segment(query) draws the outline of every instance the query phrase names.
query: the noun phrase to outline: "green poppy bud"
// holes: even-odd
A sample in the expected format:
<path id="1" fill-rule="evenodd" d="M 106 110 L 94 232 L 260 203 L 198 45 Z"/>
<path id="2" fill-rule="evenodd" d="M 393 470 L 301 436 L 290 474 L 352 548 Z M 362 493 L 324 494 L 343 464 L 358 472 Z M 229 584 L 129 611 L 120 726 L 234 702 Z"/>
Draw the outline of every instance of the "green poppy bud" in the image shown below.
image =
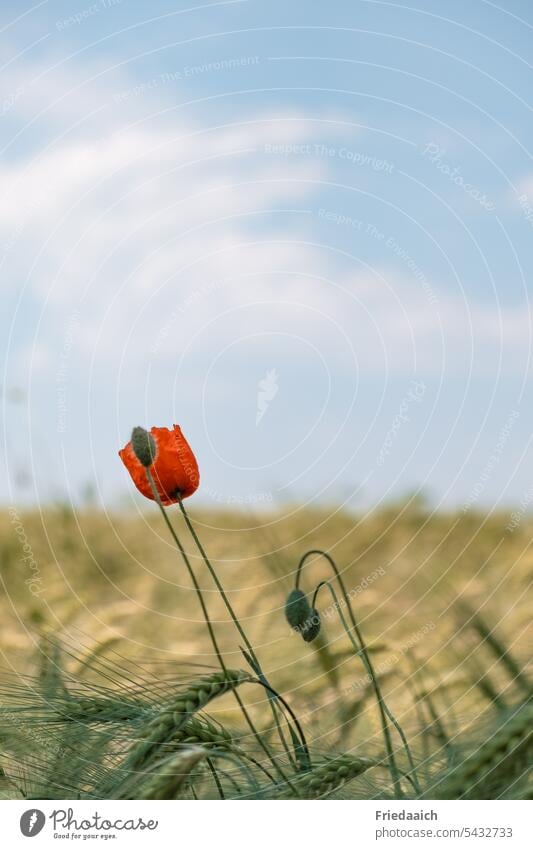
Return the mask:
<path id="1" fill-rule="evenodd" d="M 301 628 L 301 633 L 305 642 L 312 642 L 318 635 L 321 628 L 321 621 L 319 612 L 316 608 L 312 608 L 306 621 Z"/>
<path id="2" fill-rule="evenodd" d="M 305 594 L 300 589 L 293 589 L 287 598 L 285 606 L 285 613 L 288 624 L 294 629 L 299 631 L 303 627 L 311 612 L 311 610 Z"/>
<path id="3" fill-rule="evenodd" d="M 155 442 L 153 436 L 142 427 L 135 427 L 132 432 L 131 440 L 131 444 L 134 454 L 144 467 L 150 467 L 153 463 L 155 459 L 157 451 Z"/>

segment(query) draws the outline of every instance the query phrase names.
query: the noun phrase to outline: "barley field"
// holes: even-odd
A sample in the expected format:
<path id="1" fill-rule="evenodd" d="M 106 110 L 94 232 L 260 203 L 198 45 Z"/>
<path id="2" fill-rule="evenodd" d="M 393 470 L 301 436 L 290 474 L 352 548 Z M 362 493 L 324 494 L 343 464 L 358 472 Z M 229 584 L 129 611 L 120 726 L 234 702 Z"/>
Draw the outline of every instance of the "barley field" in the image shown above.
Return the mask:
<path id="1" fill-rule="evenodd" d="M 0 519 L 1 576 L 0 787 L 3 798 L 531 798 L 532 734 L 529 619 L 526 602 L 533 560 L 531 519 L 506 513 L 485 514 L 472 509 L 447 514 L 434 512 L 417 499 L 407 500 L 364 515 L 332 509 L 303 509 L 295 505 L 273 513 L 191 510 L 190 521 L 210 562 L 205 561 L 177 505 L 167 510 L 205 603 L 220 658 L 215 650 L 191 578 L 159 512 L 76 510 L 60 505 L 41 512 L 10 509 Z M 216 571 L 235 623 L 208 567 Z M 307 551 L 298 590 L 294 597 L 298 564 Z"/>

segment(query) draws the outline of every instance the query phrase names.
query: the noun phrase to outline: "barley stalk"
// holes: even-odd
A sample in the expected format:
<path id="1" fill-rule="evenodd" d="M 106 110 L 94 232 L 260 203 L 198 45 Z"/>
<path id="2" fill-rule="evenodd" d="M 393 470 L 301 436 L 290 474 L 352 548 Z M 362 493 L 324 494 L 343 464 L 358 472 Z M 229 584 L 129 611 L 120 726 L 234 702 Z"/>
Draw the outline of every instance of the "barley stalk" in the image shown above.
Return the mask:
<path id="1" fill-rule="evenodd" d="M 300 774 L 296 779 L 292 779 L 293 788 L 282 787 L 275 798 L 288 799 L 296 797 L 303 799 L 317 799 L 328 795 L 333 791 L 360 775 L 378 762 L 371 759 L 355 757 L 346 753 L 329 759 L 318 765 L 308 772 Z"/>
<path id="2" fill-rule="evenodd" d="M 528 698 L 532 696 L 532 685 L 525 673 L 508 648 L 484 619 L 479 611 L 475 611 L 464 601 L 459 603 L 459 607 L 467 620 L 467 624 L 477 633 L 481 640 L 506 670 L 509 676 Z"/>
<path id="3" fill-rule="evenodd" d="M 136 702 L 104 697 L 90 697 L 77 699 L 66 699 L 59 701 L 54 701 L 53 706 L 55 711 L 62 720 L 70 722 L 91 723 L 119 722 L 139 719 L 154 709 Z"/>
<path id="4" fill-rule="evenodd" d="M 173 739 L 174 742 L 186 745 L 192 745 L 215 746 L 222 749 L 231 747 L 233 742 L 231 734 L 221 726 L 216 725 L 205 718 L 199 719 L 191 717 Z"/>
<path id="5" fill-rule="evenodd" d="M 206 755 L 206 751 L 200 747 L 191 747 L 173 754 L 161 761 L 144 773 L 138 774 L 124 786 L 117 798 L 124 799 L 169 800 L 177 798 L 194 768 Z"/>
<path id="6" fill-rule="evenodd" d="M 533 702 L 526 702 L 519 706 L 507 721 L 498 728 L 477 750 L 473 752 L 442 781 L 425 794 L 425 798 L 442 799 L 491 799 L 505 792 L 511 785 L 525 774 L 533 756 Z"/>
<path id="7" fill-rule="evenodd" d="M 166 744 L 175 742 L 190 719 L 192 715 L 201 710 L 214 699 L 229 692 L 233 691 L 242 683 L 255 680 L 247 672 L 239 670 L 227 670 L 199 678 L 178 694 L 176 699 L 166 705 L 157 716 L 150 720 L 145 727 L 142 740 L 135 745 L 127 759 L 125 766 L 132 769 L 137 769 L 145 763 L 157 748 Z"/>

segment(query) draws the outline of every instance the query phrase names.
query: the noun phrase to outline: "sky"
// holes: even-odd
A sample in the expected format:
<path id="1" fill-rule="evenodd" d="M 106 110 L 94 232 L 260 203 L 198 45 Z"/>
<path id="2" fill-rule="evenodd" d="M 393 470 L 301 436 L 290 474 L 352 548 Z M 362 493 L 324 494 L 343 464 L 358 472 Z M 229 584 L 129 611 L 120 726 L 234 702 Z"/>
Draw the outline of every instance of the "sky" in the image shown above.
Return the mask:
<path id="1" fill-rule="evenodd" d="M 293 502 L 343 505 L 362 510 L 420 491 L 441 508 L 527 508 L 533 501 L 531 309 L 533 218 L 533 178 L 531 118 L 533 8 L 529 2 L 336 0 L 325 3 L 236 0 L 209 3 L 112 0 L 34 3 L 3 1 L 0 11 L 0 247 L 2 378 L 2 436 L 0 498 L 5 505 L 91 500 L 106 507 L 139 503 L 117 455 L 135 425 L 181 426 L 199 460 L 202 481 L 196 503 L 256 510 Z"/>

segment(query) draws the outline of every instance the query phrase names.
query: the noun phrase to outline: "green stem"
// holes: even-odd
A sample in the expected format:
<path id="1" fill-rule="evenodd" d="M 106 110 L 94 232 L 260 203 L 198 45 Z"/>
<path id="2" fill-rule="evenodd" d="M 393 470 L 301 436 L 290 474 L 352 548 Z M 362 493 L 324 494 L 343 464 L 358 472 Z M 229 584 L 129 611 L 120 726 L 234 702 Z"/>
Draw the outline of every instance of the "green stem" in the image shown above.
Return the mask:
<path id="1" fill-rule="evenodd" d="M 208 557 L 191 522 L 182 500 L 178 493 L 177 497 L 179 505 L 189 530 L 205 562 L 229 613 L 234 623 L 250 654 L 259 667 L 259 663 L 257 657 L 251 644 L 236 615 L 215 570 Z"/>
<path id="2" fill-rule="evenodd" d="M 322 581 L 316 588 L 313 599 L 313 607 L 315 606 L 317 595 L 322 586 L 326 586 L 330 591 L 337 608 L 341 622 L 347 635 L 355 650 L 357 656 L 361 658 L 377 698 L 380 711 L 380 717 L 387 755 L 391 773 L 395 786 L 396 792 L 401 794 L 401 788 L 399 784 L 399 780 L 400 772 L 397 767 L 393 749 L 381 692 L 376 680 L 376 676 L 370 662 L 366 648 L 357 644 L 353 637 L 341 611 L 337 596 L 333 588 L 328 581 Z"/>
<path id="3" fill-rule="evenodd" d="M 215 767 L 211 760 L 209 757 L 206 761 L 208 767 L 213 777 L 220 799 L 225 799 L 225 795 L 219 778 Z"/>
<path id="4" fill-rule="evenodd" d="M 188 528 L 207 567 L 219 592 L 229 614 L 261 676 L 264 680 L 267 685 L 268 683 L 266 677 L 262 671 L 258 658 L 232 606 L 221 582 L 197 534 L 185 508 L 181 497 L 178 492 L 177 497 L 180 508 Z M 285 739 L 282 733 L 274 705 L 270 701 L 276 726 L 283 744 L 288 755 L 289 754 Z M 298 723 L 297 729 L 302 743 L 302 748 L 310 762 L 310 758 L 306 740 L 302 730 Z M 268 685 L 267 690 L 270 689 L 272 693 L 277 693 Z"/>
<path id="5" fill-rule="evenodd" d="M 315 549 L 306 553 L 301 559 L 297 569 L 296 578 L 296 588 L 299 588 L 300 576 L 304 565 L 308 558 L 314 555 L 322 556 L 329 564 L 339 585 L 347 607 L 352 627 L 358 639 L 360 648 L 356 648 L 358 654 L 360 655 L 371 681 L 376 695 L 387 755 L 391 770 L 396 795 L 401 798 L 403 794 L 390 734 L 389 721 L 394 725 L 403 743 L 413 775 L 413 779 L 418 787 L 414 762 L 403 730 L 387 706 L 365 642 L 356 620 L 348 593 L 341 575 L 332 557 L 326 551 Z"/>
<path id="6" fill-rule="evenodd" d="M 305 740 L 302 728 L 296 715 L 288 703 L 264 678 L 259 678 L 255 681 L 264 688 L 277 699 L 278 699 L 291 718 L 296 728 L 301 740 Z M 304 751 L 306 759 L 305 764 L 305 769 L 310 769 L 311 765 L 308 751 L 306 748 Z"/>
<path id="7" fill-rule="evenodd" d="M 161 512 L 166 525 L 183 559 L 200 603 L 203 615 L 216 656 L 223 672 L 227 672 L 227 668 L 220 649 L 203 595 L 190 561 L 181 542 L 170 521 L 163 505 L 152 475 L 149 468 L 145 468 L 146 474 L 155 500 Z M 245 719 L 252 733 L 267 756 L 284 780 L 284 774 L 256 728 L 238 692 L 235 688 L 233 692 Z"/>

